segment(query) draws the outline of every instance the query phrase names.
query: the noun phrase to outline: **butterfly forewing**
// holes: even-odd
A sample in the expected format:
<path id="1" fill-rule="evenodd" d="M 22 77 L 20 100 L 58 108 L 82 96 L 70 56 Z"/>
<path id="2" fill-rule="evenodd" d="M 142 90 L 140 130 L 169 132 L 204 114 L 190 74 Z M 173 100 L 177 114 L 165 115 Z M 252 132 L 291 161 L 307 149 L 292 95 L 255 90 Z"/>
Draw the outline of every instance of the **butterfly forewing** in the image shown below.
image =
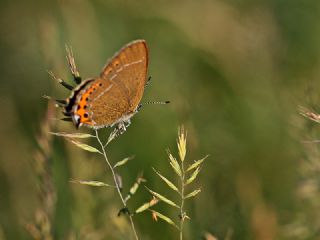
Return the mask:
<path id="1" fill-rule="evenodd" d="M 146 82 L 148 59 L 148 52 L 145 41 L 139 40 L 129 44 L 120 50 L 108 63 L 104 68 L 99 78 L 95 79 L 82 93 L 83 96 L 89 96 L 86 100 L 86 110 L 88 114 L 88 119 L 83 118 L 83 123 L 95 127 L 101 127 L 111 125 L 128 118 L 134 114 L 141 100 Z"/>
<path id="2" fill-rule="evenodd" d="M 144 40 L 137 40 L 127 45 L 118 52 L 108 63 L 104 68 L 101 74 L 101 78 L 112 81 L 117 81 L 123 90 L 124 94 L 130 101 L 131 110 L 135 110 L 141 99 L 143 94 L 144 88 L 146 81 L 148 62 L 148 51 L 146 43 Z"/>

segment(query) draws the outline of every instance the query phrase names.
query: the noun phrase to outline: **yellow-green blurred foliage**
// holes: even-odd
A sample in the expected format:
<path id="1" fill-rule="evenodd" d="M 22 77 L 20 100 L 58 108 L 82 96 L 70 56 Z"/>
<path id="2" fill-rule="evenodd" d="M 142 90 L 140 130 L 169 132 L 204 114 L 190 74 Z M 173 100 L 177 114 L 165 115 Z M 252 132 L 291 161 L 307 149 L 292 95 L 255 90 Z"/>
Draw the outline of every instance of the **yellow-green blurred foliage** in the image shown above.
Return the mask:
<path id="1" fill-rule="evenodd" d="M 319 138 L 319 126 L 298 116 L 297 105 L 311 106 L 319 111 L 320 47 L 320 0 L 191 0 L 181 1 L 71 0 L 43 1 L 1 0 L 0 5 L 0 102 L 1 106 L 0 143 L 0 239 L 32 239 L 25 226 L 46 219 L 46 215 L 36 210 L 48 208 L 54 239 L 127 239 L 130 228 L 125 218 L 115 216 L 121 205 L 117 195 L 112 189 L 98 188 L 69 183 L 70 179 L 96 180 L 111 183 L 111 177 L 104 161 L 98 155 L 84 152 L 60 138 L 40 136 L 46 120 L 47 101 L 40 97 L 45 94 L 64 99 L 70 93 L 50 79 L 46 71 L 51 70 L 58 76 L 71 82 L 65 55 L 65 44 L 72 45 L 78 69 L 84 78 L 97 76 L 107 60 L 125 44 L 135 39 L 146 39 L 150 50 L 149 74 L 153 77 L 151 84 L 146 90 L 143 100 L 170 100 L 171 104 L 164 106 L 145 106 L 133 119 L 127 132 L 110 144 L 107 150 L 111 161 L 115 162 L 127 156 L 135 155 L 135 159 L 119 170 L 123 178 L 125 192 L 142 170 L 148 186 L 158 190 L 163 188 L 151 167 L 159 168 L 164 175 L 172 176 L 165 149 L 175 149 L 178 125 L 184 124 L 188 132 L 188 161 L 209 154 L 198 181 L 202 191 L 186 208 L 191 219 L 186 225 L 186 239 L 199 239 L 206 231 L 221 240 L 228 234 L 228 239 L 319 239 L 319 202 L 305 201 L 297 187 L 314 171 L 303 171 L 305 161 L 319 162 L 318 144 L 307 145 L 300 141 Z M 142 239 L 177 239 L 178 235 L 173 227 L 161 222 L 153 222 L 148 213 L 135 216 L 135 224 Z M 71 124 L 53 120 L 63 116 L 56 111 L 49 119 L 53 131 L 77 131 Z M 134 208 L 151 199 L 149 193 L 142 187 L 129 203 Z M 41 179 L 49 176 L 53 193 L 44 191 Z M 296 223 L 305 228 L 303 235 L 290 236 Z M 36 159 L 45 159 L 48 169 L 37 168 Z M 53 210 L 42 201 L 50 195 L 54 204 Z M 165 187 L 161 192 L 168 196 L 174 196 Z M 164 212 L 172 211 L 161 204 Z"/>

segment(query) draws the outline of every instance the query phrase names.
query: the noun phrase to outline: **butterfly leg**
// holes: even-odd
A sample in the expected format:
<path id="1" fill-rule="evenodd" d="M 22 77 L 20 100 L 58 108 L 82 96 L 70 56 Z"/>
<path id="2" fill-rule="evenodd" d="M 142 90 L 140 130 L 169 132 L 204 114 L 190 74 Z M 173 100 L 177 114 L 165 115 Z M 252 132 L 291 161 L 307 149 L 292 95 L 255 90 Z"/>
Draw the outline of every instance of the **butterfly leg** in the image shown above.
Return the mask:
<path id="1" fill-rule="evenodd" d="M 123 121 L 118 124 L 116 128 L 117 134 L 117 136 L 122 135 L 127 129 L 131 123 L 130 118 L 129 120 Z"/>
<path id="2" fill-rule="evenodd" d="M 124 122 L 126 128 L 128 128 L 131 124 L 131 120 L 129 119 Z"/>
<path id="3" fill-rule="evenodd" d="M 117 137 L 118 136 L 122 134 L 126 131 L 126 128 L 123 122 L 121 122 L 117 125 L 116 129 L 117 133 Z"/>
<path id="4" fill-rule="evenodd" d="M 126 126 L 124 122 L 120 122 L 114 129 L 111 135 L 113 135 L 114 138 L 119 136 L 123 134 L 126 130 Z"/>
<path id="5" fill-rule="evenodd" d="M 77 84 L 81 83 L 81 79 L 82 80 L 79 72 L 76 66 L 74 57 L 73 52 L 71 47 L 68 47 L 66 44 L 66 51 L 67 53 L 66 57 L 69 64 L 70 70 L 73 77 L 74 82 Z"/>
<path id="6" fill-rule="evenodd" d="M 127 128 L 131 123 L 131 121 L 129 120 L 125 120 L 127 121 L 123 121 L 119 123 L 118 124 L 114 129 L 109 136 L 108 140 L 105 146 L 107 145 L 113 140 L 117 137 L 121 135 L 125 132 Z"/>
<path id="7" fill-rule="evenodd" d="M 127 128 L 130 124 L 130 120 L 128 121 L 124 121 L 119 123 L 117 127 L 119 135 L 121 135 L 125 132 Z"/>

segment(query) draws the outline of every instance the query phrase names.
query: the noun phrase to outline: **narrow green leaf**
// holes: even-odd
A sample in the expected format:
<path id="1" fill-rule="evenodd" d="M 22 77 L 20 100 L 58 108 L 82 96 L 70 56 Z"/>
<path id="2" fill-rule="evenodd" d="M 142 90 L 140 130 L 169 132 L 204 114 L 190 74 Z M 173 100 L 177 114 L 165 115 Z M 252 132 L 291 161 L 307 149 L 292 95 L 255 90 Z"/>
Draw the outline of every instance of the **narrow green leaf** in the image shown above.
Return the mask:
<path id="1" fill-rule="evenodd" d="M 197 189 L 193 191 L 185 196 L 184 199 L 185 199 L 196 196 L 197 194 L 201 192 L 201 189 Z"/>
<path id="2" fill-rule="evenodd" d="M 84 133 L 67 133 L 63 132 L 57 133 L 53 132 L 49 132 L 50 134 L 63 137 L 72 138 L 87 138 L 94 137 L 93 135 Z"/>
<path id="3" fill-rule="evenodd" d="M 180 193 L 177 187 L 169 180 L 158 172 L 153 168 L 154 172 L 167 184 L 170 188 L 179 193 Z"/>
<path id="4" fill-rule="evenodd" d="M 89 145 L 73 140 L 68 140 L 78 147 L 84 150 L 91 152 L 96 152 L 102 154 L 99 150 Z"/>
<path id="5" fill-rule="evenodd" d="M 162 195 L 158 193 L 153 191 L 146 187 L 149 192 L 154 196 L 160 200 L 168 204 L 177 208 L 179 208 L 179 206 L 175 203 Z"/>
<path id="6" fill-rule="evenodd" d="M 138 189 L 142 182 L 146 182 L 146 179 L 143 178 L 141 173 L 137 178 L 136 180 L 129 190 L 129 191 L 125 199 L 123 200 L 126 202 L 136 193 Z"/>
<path id="7" fill-rule="evenodd" d="M 157 219 L 157 217 L 161 219 L 171 225 L 172 225 L 178 229 L 180 228 L 175 224 L 173 220 L 166 216 L 154 210 L 151 210 L 152 213 L 154 218 Z"/>
<path id="8" fill-rule="evenodd" d="M 191 165 L 187 168 L 187 172 L 192 170 L 196 168 L 202 164 L 209 155 L 206 155 L 205 157 L 201 159 L 196 161 Z"/>
<path id="9" fill-rule="evenodd" d="M 114 168 L 124 165 L 129 161 L 133 159 L 134 157 L 135 156 L 131 156 L 126 158 L 125 158 L 122 160 L 117 162 L 113 167 Z"/>
<path id="10" fill-rule="evenodd" d="M 171 153 L 168 152 L 169 158 L 169 162 L 174 171 L 178 174 L 177 175 L 181 177 L 182 176 L 182 172 L 179 164 L 177 160 L 173 157 Z"/>
<path id="11" fill-rule="evenodd" d="M 114 187 L 110 185 L 99 181 L 95 181 L 79 180 L 70 180 L 70 182 L 74 183 L 78 183 L 80 184 L 92 186 L 99 187 Z"/>
<path id="12" fill-rule="evenodd" d="M 193 182 L 196 178 L 200 171 L 200 167 L 197 167 L 191 175 L 190 178 L 188 178 L 185 184 L 186 185 L 187 185 Z"/>
<path id="13" fill-rule="evenodd" d="M 132 187 L 130 188 L 129 193 L 132 195 L 134 195 L 138 189 L 141 183 L 146 182 L 146 179 L 143 178 L 142 175 L 139 175 L 136 180 Z"/>
<path id="14" fill-rule="evenodd" d="M 136 210 L 135 209 L 135 213 L 140 213 L 148 209 L 158 203 L 160 201 L 157 198 L 153 197 L 153 199 L 151 201 L 147 202 L 142 205 Z"/>

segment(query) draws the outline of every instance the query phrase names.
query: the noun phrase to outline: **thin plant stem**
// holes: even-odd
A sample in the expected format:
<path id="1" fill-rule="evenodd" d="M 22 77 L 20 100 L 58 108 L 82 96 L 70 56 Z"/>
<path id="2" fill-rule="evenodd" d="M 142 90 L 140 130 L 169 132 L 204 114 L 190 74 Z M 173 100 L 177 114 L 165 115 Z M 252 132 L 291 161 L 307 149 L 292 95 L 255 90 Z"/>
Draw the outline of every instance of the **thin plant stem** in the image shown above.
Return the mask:
<path id="1" fill-rule="evenodd" d="M 180 213 L 180 229 L 179 227 L 180 235 L 180 240 L 183 240 L 183 231 L 185 215 L 184 210 L 184 190 L 185 184 L 184 182 L 185 178 L 185 174 L 184 163 L 185 162 L 181 161 L 181 196 Z"/>
<path id="2" fill-rule="evenodd" d="M 105 159 L 105 160 L 111 171 L 116 188 L 119 196 L 121 200 L 124 207 L 124 208 L 128 208 L 127 207 L 126 203 L 123 197 L 121 192 L 120 187 L 117 180 L 116 174 L 109 160 L 108 160 L 104 145 L 99 137 L 98 131 L 96 128 L 95 132 L 96 134 L 96 138 L 101 147 L 102 153 Z M 138 240 L 139 239 L 137 234 L 133 220 L 131 215 L 129 213 L 129 219 L 131 224 L 132 230 L 134 234 L 136 240 Z"/>

